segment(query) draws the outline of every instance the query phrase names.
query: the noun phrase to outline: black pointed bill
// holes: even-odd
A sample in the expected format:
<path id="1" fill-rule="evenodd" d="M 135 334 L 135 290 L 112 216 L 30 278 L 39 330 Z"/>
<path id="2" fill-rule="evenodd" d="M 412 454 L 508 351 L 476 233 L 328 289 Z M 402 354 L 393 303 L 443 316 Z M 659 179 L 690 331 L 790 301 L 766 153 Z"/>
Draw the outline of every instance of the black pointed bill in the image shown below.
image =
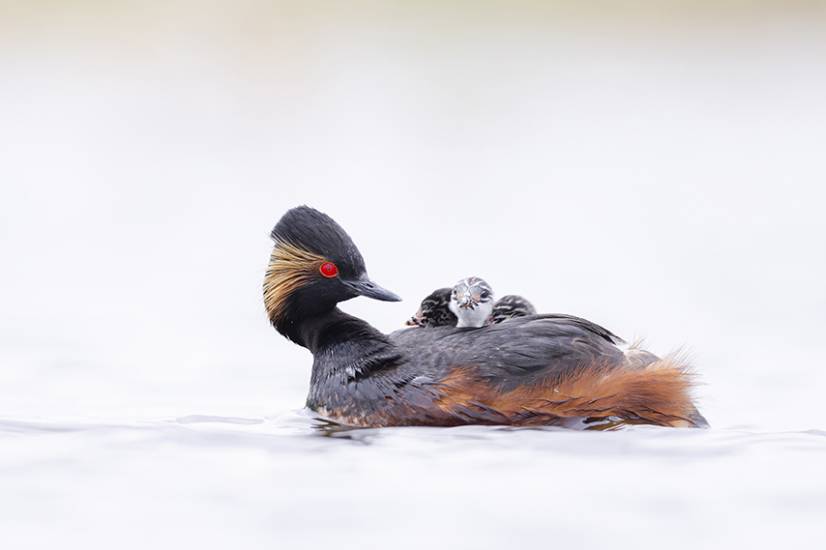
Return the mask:
<path id="1" fill-rule="evenodd" d="M 351 280 L 342 280 L 342 283 L 349 287 L 359 295 L 383 301 L 396 302 L 403 300 L 399 296 L 392 292 L 383 288 L 375 283 L 366 278 L 353 281 Z"/>

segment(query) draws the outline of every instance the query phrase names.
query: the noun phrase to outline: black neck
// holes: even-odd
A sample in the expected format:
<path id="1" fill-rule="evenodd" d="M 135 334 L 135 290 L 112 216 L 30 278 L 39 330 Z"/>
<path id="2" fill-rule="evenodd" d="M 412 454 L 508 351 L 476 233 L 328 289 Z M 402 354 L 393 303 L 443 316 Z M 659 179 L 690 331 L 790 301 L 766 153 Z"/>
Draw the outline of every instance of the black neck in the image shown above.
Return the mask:
<path id="1" fill-rule="evenodd" d="M 369 347 L 384 348 L 391 345 L 383 334 L 366 322 L 358 318 L 347 314 L 336 307 L 325 312 L 307 317 L 303 317 L 299 315 L 288 315 L 285 319 L 275 323 L 275 327 L 281 334 L 315 354 L 344 343 L 358 344 L 362 347 Z"/>

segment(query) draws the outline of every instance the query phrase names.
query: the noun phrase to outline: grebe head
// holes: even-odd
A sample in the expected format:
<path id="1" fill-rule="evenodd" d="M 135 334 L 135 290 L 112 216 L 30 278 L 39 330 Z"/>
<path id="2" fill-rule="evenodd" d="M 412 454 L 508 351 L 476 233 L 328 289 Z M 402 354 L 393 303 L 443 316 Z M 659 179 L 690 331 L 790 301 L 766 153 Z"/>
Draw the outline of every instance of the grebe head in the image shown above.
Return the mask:
<path id="1" fill-rule="evenodd" d="M 450 311 L 449 306 L 452 290 L 451 288 L 441 288 L 428 295 L 421 303 L 420 307 L 416 314 L 406 322 L 407 326 L 429 327 L 456 326 L 458 320 L 456 316 Z"/>
<path id="2" fill-rule="evenodd" d="M 479 277 L 470 277 L 460 281 L 452 288 L 449 308 L 458 318 L 457 327 L 482 327 L 488 321 L 494 305 L 494 294 L 489 284 Z"/>
<path id="3" fill-rule="evenodd" d="M 533 315 L 537 313 L 536 309 L 531 302 L 521 296 L 515 295 L 506 295 L 501 298 L 495 303 L 490 320 L 490 324 L 497 324 L 515 318 Z"/>
<path id="4" fill-rule="evenodd" d="M 299 317 L 310 317 L 333 309 L 337 303 L 360 295 L 384 301 L 401 301 L 398 296 L 374 283 L 368 278 L 364 261 L 358 249 L 344 230 L 330 217 L 306 205 L 288 210 L 272 230 L 271 236 L 275 243 L 264 282 L 264 301 L 270 320 L 282 334 L 285 326 Z"/>

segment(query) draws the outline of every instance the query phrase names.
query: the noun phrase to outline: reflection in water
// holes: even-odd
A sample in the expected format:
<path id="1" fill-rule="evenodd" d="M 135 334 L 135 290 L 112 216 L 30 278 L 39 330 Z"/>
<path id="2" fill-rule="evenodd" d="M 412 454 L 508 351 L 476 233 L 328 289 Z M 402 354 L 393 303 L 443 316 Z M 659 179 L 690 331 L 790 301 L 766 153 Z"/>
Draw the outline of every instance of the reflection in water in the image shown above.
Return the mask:
<path id="1" fill-rule="evenodd" d="M 329 419 L 318 417 L 312 427 L 320 436 L 351 440 L 369 444 L 371 438 L 375 436 L 383 428 L 369 428 L 339 424 Z M 538 427 L 484 426 L 483 430 L 539 430 L 543 431 L 560 429 L 590 431 L 611 431 L 620 430 L 630 425 L 626 422 L 610 419 L 592 419 L 578 420 L 567 424 L 563 427 L 554 426 Z M 449 429 L 447 428 L 423 427 L 405 427 L 409 429 L 418 429 L 422 430 L 437 429 Z M 473 438 L 467 434 L 457 435 L 458 438 Z"/>
<path id="2" fill-rule="evenodd" d="M 570 419 L 559 426 L 536 426 L 524 427 L 502 426 L 486 426 L 485 429 L 512 430 L 549 430 L 560 429 L 586 431 L 614 431 L 636 425 L 644 426 L 649 424 L 643 421 L 637 422 L 630 420 L 613 417 L 605 418 L 582 418 Z M 330 437 L 340 437 L 351 438 L 351 434 L 357 432 L 365 432 L 376 429 L 341 424 L 326 418 L 315 416 L 313 427 L 320 435 Z M 307 412 L 312 416 L 311 410 Z"/>
<path id="3" fill-rule="evenodd" d="M 350 441 L 367 445 L 376 437 L 376 429 L 349 426 L 340 424 L 328 419 L 320 417 L 314 417 L 311 427 L 314 433 L 322 437 L 331 438 Z"/>

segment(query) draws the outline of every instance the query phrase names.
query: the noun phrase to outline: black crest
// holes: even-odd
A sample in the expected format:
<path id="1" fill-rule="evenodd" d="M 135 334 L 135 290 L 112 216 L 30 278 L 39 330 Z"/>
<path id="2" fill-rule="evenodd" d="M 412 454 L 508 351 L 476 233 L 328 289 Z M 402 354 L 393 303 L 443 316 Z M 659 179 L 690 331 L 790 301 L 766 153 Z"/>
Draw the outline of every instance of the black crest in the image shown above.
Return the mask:
<path id="1" fill-rule="evenodd" d="M 276 224 L 271 233 L 271 238 L 277 242 L 284 242 L 316 254 L 336 263 L 343 272 L 348 275 L 357 275 L 365 272 L 365 264 L 362 256 L 350 237 L 342 227 L 329 216 L 317 210 L 307 206 L 300 206 L 287 211 Z"/>

